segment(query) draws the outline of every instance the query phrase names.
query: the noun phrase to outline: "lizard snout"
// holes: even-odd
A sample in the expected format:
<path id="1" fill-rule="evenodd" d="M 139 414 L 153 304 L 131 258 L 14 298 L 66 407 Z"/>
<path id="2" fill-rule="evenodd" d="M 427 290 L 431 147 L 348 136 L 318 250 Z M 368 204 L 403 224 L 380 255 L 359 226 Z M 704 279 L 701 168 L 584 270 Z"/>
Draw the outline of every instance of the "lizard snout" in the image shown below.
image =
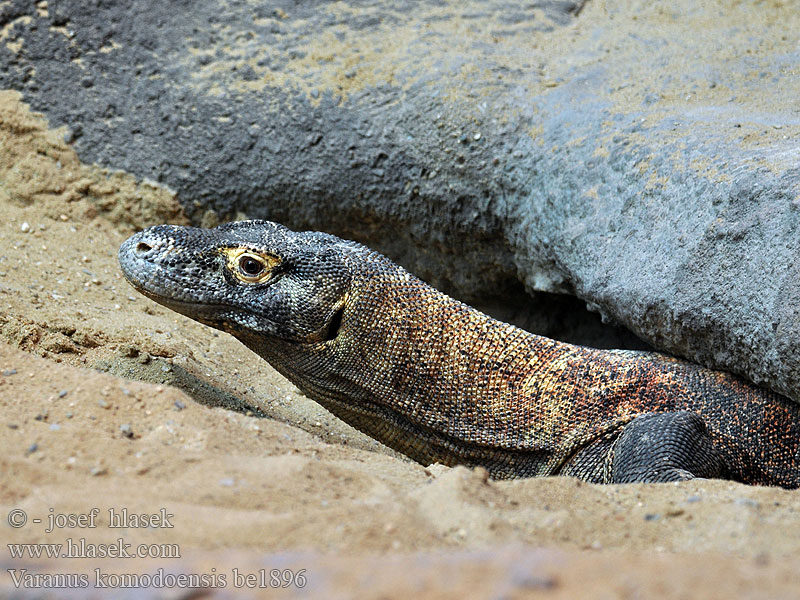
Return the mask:
<path id="1" fill-rule="evenodd" d="M 173 231 L 163 226 L 159 226 L 146 229 L 135 234 L 126 240 L 120 247 L 118 255 L 120 266 L 127 279 L 135 284 L 140 283 L 149 278 L 153 270 L 158 268 L 158 264 L 173 250 L 174 240 L 169 235 Z"/>
<path id="2" fill-rule="evenodd" d="M 133 235 L 122 244 L 119 251 L 119 256 L 121 264 L 142 263 L 140 261 L 155 262 L 167 254 L 177 252 L 182 248 L 181 239 L 181 231 L 179 227 L 161 225 L 148 228 Z"/>

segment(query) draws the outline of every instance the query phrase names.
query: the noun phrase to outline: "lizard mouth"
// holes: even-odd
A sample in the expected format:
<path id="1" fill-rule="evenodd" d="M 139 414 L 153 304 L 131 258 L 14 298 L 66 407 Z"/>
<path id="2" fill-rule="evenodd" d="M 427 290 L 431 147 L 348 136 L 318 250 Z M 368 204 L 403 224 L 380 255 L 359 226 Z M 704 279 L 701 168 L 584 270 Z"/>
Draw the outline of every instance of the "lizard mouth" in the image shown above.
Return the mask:
<path id="1" fill-rule="evenodd" d="M 141 283 L 126 277 L 129 283 L 140 293 L 150 299 L 176 312 L 193 319 L 216 328 L 225 329 L 222 324 L 225 320 L 220 314 L 231 310 L 231 306 L 215 303 L 204 303 L 181 300 L 155 292 L 142 285 Z"/>
<path id="2" fill-rule="evenodd" d="M 247 308 L 224 303 L 180 299 L 168 294 L 160 293 L 150 287 L 140 279 L 132 276 L 123 267 L 123 272 L 126 279 L 134 289 L 151 300 L 171 310 L 210 327 L 220 330 L 238 337 L 246 336 L 250 334 L 260 335 L 265 333 L 272 334 L 278 329 L 278 325 L 264 316 Z M 251 325 L 247 328 L 239 323 L 244 319 L 254 323 L 259 323 L 258 328 Z"/>
<path id="3" fill-rule="evenodd" d="M 183 315 L 215 328 L 227 331 L 231 328 L 225 326 L 226 320 L 222 313 L 230 312 L 232 307 L 219 303 L 205 303 L 196 299 L 186 300 L 177 298 L 172 294 L 155 289 L 151 282 L 160 272 L 159 266 L 147 257 L 141 255 L 152 252 L 152 246 L 134 236 L 125 242 L 121 247 L 119 253 L 119 260 L 122 272 L 129 284 L 138 292 L 157 303 Z"/>

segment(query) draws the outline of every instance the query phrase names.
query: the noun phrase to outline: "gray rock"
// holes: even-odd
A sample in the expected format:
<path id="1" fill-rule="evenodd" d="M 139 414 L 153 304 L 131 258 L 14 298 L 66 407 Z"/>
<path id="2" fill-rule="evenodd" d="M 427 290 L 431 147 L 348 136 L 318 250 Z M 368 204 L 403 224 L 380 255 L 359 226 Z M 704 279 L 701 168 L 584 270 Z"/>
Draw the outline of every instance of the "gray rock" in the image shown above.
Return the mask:
<path id="1" fill-rule="evenodd" d="M 798 152 L 800 79 L 792 75 L 800 53 L 788 31 L 800 31 L 800 15 L 790 7 L 738 5 L 722 11 L 685 0 L 662 7 L 624 3 L 616 7 L 594 2 L 465 2 L 449 5 L 428 2 L 272 3 L 269 8 L 233 1 L 103 3 L 65 0 L 37 10 L 32 3 L 14 0 L 0 6 L 0 25 L 9 28 L 0 48 L 0 86 L 16 88 L 56 126 L 68 125 L 80 157 L 164 183 L 175 189 L 192 218 L 262 217 L 358 239 L 388 254 L 436 286 L 476 304 L 516 311 L 533 297 L 549 313 L 557 303 L 546 293 L 576 296 L 610 323 L 623 325 L 654 346 L 712 366 L 731 370 L 799 399 L 800 285 L 795 261 L 800 194 Z M 560 310 L 584 336 L 610 339 L 601 326 L 585 316 L 571 316 L 575 301 Z M 619 331 L 613 341 L 635 345 Z M 525 319 L 537 321 L 535 309 Z"/>

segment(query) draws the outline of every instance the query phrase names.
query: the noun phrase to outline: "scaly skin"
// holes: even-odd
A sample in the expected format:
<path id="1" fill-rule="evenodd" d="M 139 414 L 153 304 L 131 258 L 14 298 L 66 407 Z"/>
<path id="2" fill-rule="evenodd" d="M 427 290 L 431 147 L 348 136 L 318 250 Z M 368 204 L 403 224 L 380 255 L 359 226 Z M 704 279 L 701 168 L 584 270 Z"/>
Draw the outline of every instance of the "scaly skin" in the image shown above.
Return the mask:
<path id="1" fill-rule="evenodd" d="M 134 235 L 121 246 L 119 256 L 124 274 L 134 287 L 152 299 L 205 324 L 229 332 L 269 362 L 310 397 L 348 423 L 419 462 L 483 466 L 496 478 L 568 474 L 593 482 L 666 481 L 702 477 L 725 477 L 749 483 L 795 488 L 800 485 L 800 406 L 732 375 L 655 353 L 592 349 L 554 341 L 495 320 L 435 290 L 383 256 L 359 244 L 316 232 L 297 233 L 268 221 L 244 221 L 208 230 L 160 225 Z"/>

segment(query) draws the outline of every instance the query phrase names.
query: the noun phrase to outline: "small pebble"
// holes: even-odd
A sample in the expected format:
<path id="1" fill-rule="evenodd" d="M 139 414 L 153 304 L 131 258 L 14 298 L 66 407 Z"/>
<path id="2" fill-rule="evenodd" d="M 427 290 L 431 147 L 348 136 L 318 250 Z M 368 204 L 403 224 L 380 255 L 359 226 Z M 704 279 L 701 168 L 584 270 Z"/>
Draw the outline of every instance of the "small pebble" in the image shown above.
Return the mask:
<path id="1" fill-rule="evenodd" d="M 30 231 L 31 229 L 31 225 L 27 222 L 23 222 L 20 227 L 21 232 L 26 233 Z"/>
<path id="2" fill-rule="evenodd" d="M 106 409 L 110 408 L 110 404 L 106 401 L 102 399 L 101 398 L 98 402 L 98 406 L 99 406 L 102 408 Z"/>
<path id="3" fill-rule="evenodd" d="M 68 392 L 68 390 L 62 390 L 58 393 L 58 397 L 61 398 L 63 398 L 67 396 Z"/>
<path id="4" fill-rule="evenodd" d="M 30 445 L 27 449 L 27 454 L 31 454 L 37 451 L 38 449 L 38 443 L 34 443 Z"/>
<path id="5" fill-rule="evenodd" d="M 128 438 L 133 438 L 134 434 L 131 425 L 126 423 L 120 426 L 120 430 L 123 435 Z"/>
<path id="6" fill-rule="evenodd" d="M 60 430 L 61 426 L 60 425 L 56 423 L 52 423 L 49 427 L 49 429 L 53 431 L 57 431 Z"/>
<path id="7" fill-rule="evenodd" d="M 174 400 L 173 406 L 174 410 L 179 411 L 184 410 L 182 409 L 186 408 L 185 404 L 181 401 L 180 400 L 176 400 L 175 402 Z"/>
<path id="8" fill-rule="evenodd" d="M 11 369 L 9 370 L 3 370 L 2 373 L 3 376 L 9 376 L 13 375 L 17 373 L 17 370 L 15 369 Z"/>
<path id="9" fill-rule="evenodd" d="M 93 476 L 101 476 L 107 474 L 107 468 L 98 466 L 94 466 L 90 471 L 90 475 Z"/>
<path id="10" fill-rule="evenodd" d="M 14 423 L 8 423 L 7 425 L 9 429 L 15 430 L 18 429 L 18 425 Z"/>
<path id="11" fill-rule="evenodd" d="M 219 485 L 226 487 L 232 487 L 234 484 L 234 479 L 232 478 L 224 478 L 219 480 Z"/>

